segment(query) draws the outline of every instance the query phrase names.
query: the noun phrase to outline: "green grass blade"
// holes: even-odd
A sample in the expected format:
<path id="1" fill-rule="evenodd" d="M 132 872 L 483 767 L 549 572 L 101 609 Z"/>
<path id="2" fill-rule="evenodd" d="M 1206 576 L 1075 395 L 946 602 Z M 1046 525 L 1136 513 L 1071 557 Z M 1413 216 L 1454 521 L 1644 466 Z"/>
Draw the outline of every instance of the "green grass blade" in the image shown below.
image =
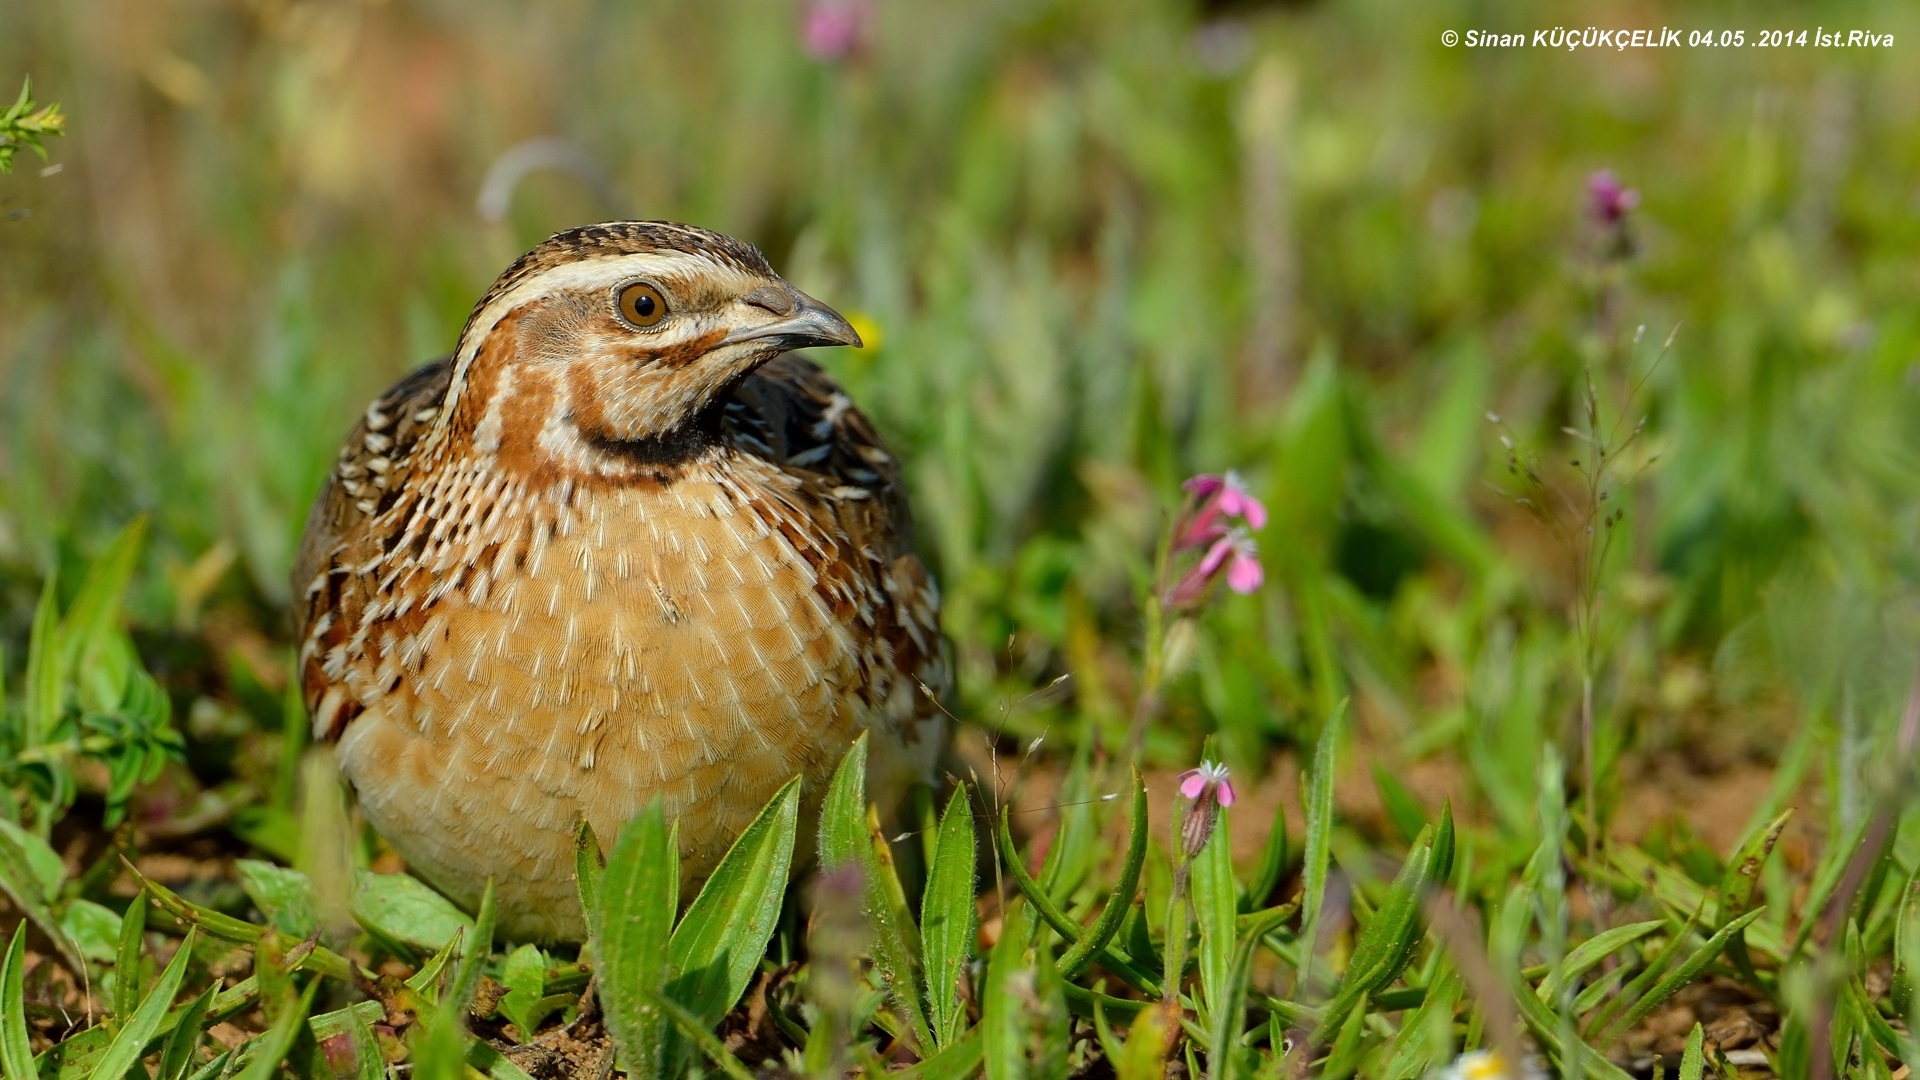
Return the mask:
<path id="1" fill-rule="evenodd" d="M 147 894 L 143 888 L 138 893 L 123 916 L 115 963 L 116 983 L 113 996 L 112 1008 L 116 1017 L 123 1018 L 133 1014 L 142 996 L 142 959 L 144 951 L 144 937 L 148 908 Z"/>
<path id="2" fill-rule="evenodd" d="M 950 1047 L 960 1036 L 967 1018 L 959 984 L 970 956 L 975 932 L 975 868 L 977 840 L 967 791 L 963 785 L 955 791 L 939 821 L 936 848 L 923 898 L 920 933 L 927 983 L 929 1022 L 935 1043 L 942 1048 Z"/>
<path id="3" fill-rule="evenodd" d="M 1393 775 L 1383 763 L 1375 761 L 1372 766 L 1376 789 L 1387 817 L 1399 834 L 1400 840 L 1411 844 L 1429 825 L 1417 800 Z"/>
<path id="4" fill-rule="evenodd" d="M 1214 1051 L 1209 1054 L 1208 1080 L 1230 1080 L 1232 1048 L 1238 1046 L 1245 1019 L 1245 999 L 1252 961 L 1260 939 L 1268 932 L 1281 924 L 1287 913 L 1282 909 L 1270 909 L 1264 918 L 1258 920 L 1237 943 L 1225 981 L 1220 985 L 1220 996 L 1212 1005 L 1211 1045 Z"/>
<path id="5" fill-rule="evenodd" d="M 1397 975 L 1411 956 L 1417 933 L 1419 909 L 1423 898 L 1433 851 L 1432 826 L 1425 826 L 1419 833 L 1380 906 L 1359 937 L 1349 963 L 1348 971 L 1367 971 L 1379 966 L 1380 972 L 1373 984 L 1364 988 L 1368 993 L 1381 989 Z"/>
<path id="6" fill-rule="evenodd" d="M 207 1014 L 219 988 L 217 984 L 210 986 L 188 1005 L 173 1021 L 161 1054 L 154 1080 L 179 1080 L 191 1069 L 193 1056 L 201 1041 Z"/>
<path id="7" fill-rule="evenodd" d="M 1316 746 L 1312 774 L 1309 782 L 1303 874 L 1302 946 L 1300 967 L 1296 983 L 1305 988 L 1311 972 L 1312 958 L 1330 865 L 1330 846 L 1337 747 L 1348 704 L 1343 699 L 1328 718 Z"/>
<path id="8" fill-rule="evenodd" d="M 1576 981 L 1586 972 L 1612 954 L 1665 925 L 1665 920 L 1652 920 L 1613 928 L 1585 941 L 1571 951 L 1542 982 L 1536 994 L 1542 1002 L 1551 1003 L 1562 988 Z"/>
<path id="9" fill-rule="evenodd" d="M 1022 992 L 1021 984 L 1031 971 L 1026 962 L 1028 921 L 1015 900 L 1003 914 L 1001 935 L 990 954 L 984 980 L 980 1026 L 983 1042 L 983 1062 L 988 1080 L 1025 1080 L 1028 1075 L 1026 1048 L 1027 1026 L 1022 1015 L 1032 991 Z"/>
<path id="10" fill-rule="evenodd" d="M 1628 984 L 1622 992 L 1608 999 L 1587 1022 L 1587 1031 L 1591 1033 L 1606 1030 L 1620 1011 L 1644 996 L 1667 970 L 1679 953 L 1700 916 L 1697 910 L 1675 928 L 1662 948 Z"/>
<path id="11" fill-rule="evenodd" d="M 934 1043 L 921 996 L 922 976 L 917 934 L 891 854 L 891 848 L 882 831 L 875 810 L 870 805 L 867 815 L 869 849 L 866 858 L 866 899 L 875 959 L 895 1002 L 903 1014 L 919 1049 L 930 1052 Z"/>
<path id="12" fill-rule="evenodd" d="M 596 953 L 600 958 L 600 995 L 609 1028 L 619 1046 L 630 1075 L 639 1080 L 652 1080 L 664 1072 L 665 1018 L 650 996 L 665 987 L 670 939 L 677 907 L 678 855 L 657 799 L 622 828 L 607 864 L 600 895 L 598 924 L 593 930 Z"/>
<path id="13" fill-rule="evenodd" d="M 60 648 L 56 576 L 50 573 L 43 586 L 31 627 L 24 684 L 22 748 L 37 746 L 49 741 L 64 712 L 66 681 Z"/>
<path id="14" fill-rule="evenodd" d="M 1426 1073 L 1430 1064 L 1439 1057 L 1436 1044 L 1444 1045 L 1442 1052 L 1451 1052 L 1453 1015 L 1464 988 L 1464 982 L 1456 972 L 1446 968 L 1430 984 L 1421 1005 L 1403 1023 L 1399 1034 L 1389 1051 L 1387 1064 L 1382 1074 L 1383 1080 L 1411 1080 Z"/>
<path id="15" fill-rule="evenodd" d="M 1288 854 L 1287 821 L 1284 800 L 1276 800 L 1273 818 L 1261 854 L 1242 900 L 1242 913 L 1265 906 L 1285 871 Z"/>
<path id="16" fill-rule="evenodd" d="M 190 931 L 151 991 L 130 1016 L 125 1017 L 108 1049 L 90 1074 L 90 1080 L 120 1080 L 134 1063 L 145 1055 L 147 1044 L 158 1034 L 162 1020 L 167 1016 L 184 976 L 191 956 L 195 935 Z"/>
<path id="17" fill-rule="evenodd" d="M 1133 905 L 1146 855 L 1149 835 L 1147 795 L 1143 779 L 1136 767 L 1132 774 L 1133 792 L 1131 807 L 1129 844 L 1119 878 L 1094 924 L 1078 937 L 1062 955 L 1058 966 L 1062 977 L 1068 980 L 1078 978 L 1110 942 Z"/>
<path id="18" fill-rule="evenodd" d="M 1703 1025 L 1696 1023 L 1686 1042 L 1678 1073 L 1678 1080 L 1704 1080 L 1705 1070 L 1704 1037 Z"/>
<path id="19" fill-rule="evenodd" d="M 142 514 L 123 527 L 106 549 L 90 564 L 73 603 L 62 621 L 60 635 L 63 667 L 69 672 L 79 673 L 96 660 L 118 630 L 122 600 L 133 573 L 146 528 L 147 518 Z"/>
<path id="20" fill-rule="evenodd" d="M 710 1028 L 724 1017 L 747 987 L 774 932 L 788 879 L 799 812 L 799 779 L 785 783 L 736 840 L 694 900 L 670 938 L 670 977 L 666 995 Z"/>
<path id="21" fill-rule="evenodd" d="M 254 1056 L 239 1074 L 236 1080 L 273 1080 L 292 1047 L 301 1027 L 306 1024 L 314 996 L 321 984 L 321 979 L 312 979 L 295 1003 L 284 1010 L 266 1033 L 256 1039 Z M 94 1080 L 109 1080 L 109 1077 L 98 1077 Z"/>
<path id="22" fill-rule="evenodd" d="M 601 882 L 606 864 L 604 855 L 591 824 L 583 818 L 576 829 L 574 858 L 577 890 L 585 924 L 591 927 L 597 918 Z"/>
<path id="23" fill-rule="evenodd" d="M 755 1080 L 755 1076 L 711 1031 L 711 1024 L 664 994 L 651 991 L 648 996 L 682 1034 L 725 1075 L 734 1080 Z"/>
<path id="24" fill-rule="evenodd" d="M 1719 889 L 1718 920 L 1722 926 L 1745 913 L 1749 908 L 1763 868 L 1793 812 L 1791 807 L 1774 818 L 1746 839 L 1729 863 Z M 1743 932 L 1734 936 L 1728 943 L 1727 954 L 1735 966 L 1750 983 L 1757 979 Z"/>
<path id="25" fill-rule="evenodd" d="M 1665 977 L 1609 1027 L 1599 1046 L 1610 1046 L 1622 1035 L 1683 987 L 1698 977 L 1725 948 L 1732 936 L 1751 923 L 1766 910 L 1762 907 L 1751 911 L 1723 927 L 1679 967 Z"/>
<path id="26" fill-rule="evenodd" d="M 492 950 L 497 910 L 493 879 L 489 878 L 485 886 L 472 933 L 465 937 L 458 964 L 446 998 L 441 1001 L 441 1011 L 459 1021 L 473 1001 Z"/>
<path id="27" fill-rule="evenodd" d="M 386 1065 L 381 1053 L 377 1037 L 368 1020 L 357 1008 L 351 1008 L 347 1011 L 348 1031 L 353 1042 L 355 1063 L 355 1080 L 386 1080 Z"/>
<path id="28" fill-rule="evenodd" d="M 1068 940 L 1078 941 L 1083 935 L 1082 929 L 1054 904 L 1028 872 L 1012 840 L 1009 822 L 1009 808 L 1003 806 L 996 835 L 1001 864 L 1020 892 L 1041 914 L 1049 926 Z M 1157 980 L 1139 967 L 1137 963 L 1106 948 L 1094 952 L 1100 965 L 1148 996 L 1158 998 L 1161 992 Z"/>
<path id="29" fill-rule="evenodd" d="M 967 1080 L 979 1070 L 983 1059 L 984 1041 L 981 1027 L 967 1029 L 965 1034 L 933 1056 L 905 1070 L 886 1074 L 889 1080 Z"/>
<path id="30" fill-rule="evenodd" d="M 22 921 L 17 924 L 4 960 L 0 962 L 0 1072 L 6 1080 L 38 1080 L 27 1027 L 24 999 L 24 946 L 26 923 Z"/>

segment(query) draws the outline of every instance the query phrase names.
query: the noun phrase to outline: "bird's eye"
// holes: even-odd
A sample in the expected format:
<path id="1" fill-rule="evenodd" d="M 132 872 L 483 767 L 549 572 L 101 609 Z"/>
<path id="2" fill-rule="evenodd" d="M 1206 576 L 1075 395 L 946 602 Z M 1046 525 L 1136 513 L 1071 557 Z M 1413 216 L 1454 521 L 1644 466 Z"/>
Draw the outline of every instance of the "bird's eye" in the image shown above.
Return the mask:
<path id="1" fill-rule="evenodd" d="M 617 302 L 619 312 L 627 321 L 637 327 L 650 327 L 658 324 L 668 311 L 664 297 L 654 286 L 644 283 L 633 283 L 623 287 L 619 292 Z"/>

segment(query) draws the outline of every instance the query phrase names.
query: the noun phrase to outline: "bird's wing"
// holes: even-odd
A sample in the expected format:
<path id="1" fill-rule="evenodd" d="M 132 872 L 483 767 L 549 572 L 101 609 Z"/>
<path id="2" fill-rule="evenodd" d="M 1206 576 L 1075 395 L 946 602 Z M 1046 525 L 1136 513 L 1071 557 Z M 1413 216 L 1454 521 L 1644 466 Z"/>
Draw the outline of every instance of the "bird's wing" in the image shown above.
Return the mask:
<path id="1" fill-rule="evenodd" d="M 310 511 L 291 575 L 297 631 L 304 645 L 313 636 L 315 615 L 324 610 L 336 555 L 355 527 L 386 507 L 409 466 L 412 451 L 445 399 L 453 371 L 452 358 L 443 358 L 416 369 L 380 396 L 369 408 L 343 444 L 333 469 Z M 325 680 L 309 681 L 308 708 L 316 706 L 316 692 L 324 690 Z"/>

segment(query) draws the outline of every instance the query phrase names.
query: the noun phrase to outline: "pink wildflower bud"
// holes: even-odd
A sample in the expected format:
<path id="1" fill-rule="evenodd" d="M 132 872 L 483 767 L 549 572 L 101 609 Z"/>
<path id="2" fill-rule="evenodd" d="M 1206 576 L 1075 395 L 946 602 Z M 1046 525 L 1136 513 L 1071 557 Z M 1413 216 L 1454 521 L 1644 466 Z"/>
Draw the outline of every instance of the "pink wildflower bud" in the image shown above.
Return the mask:
<path id="1" fill-rule="evenodd" d="M 1594 172 L 1588 177 L 1587 188 L 1589 211 L 1594 218 L 1603 225 L 1614 226 L 1620 224 L 1639 203 L 1640 196 L 1637 190 L 1625 187 L 1611 169 L 1602 169 Z"/>
<path id="2" fill-rule="evenodd" d="M 1244 529 L 1236 528 L 1218 536 L 1202 557 L 1170 590 L 1166 601 L 1169 607 L 1184 607 L 1199 602 L 1214 579 L 1224 571 L 1230 589 L 1244 595 L 1256 591 L 1263 581 L 1264 573 L 1258 558 L 1257 546 Z"/>
<path id="3" fill-rule="evenodd" d="M 802 49 L 813 59 L 823 62 L 834 62 L 845 58 L 861 45 L 871 11 L 864 0 L 815 0 L 806 7 L 801 36 Z"/>
<path id="4" fill-rule="evenodd" d="M 1217 824 L 1219 809 L 1233 805 L 1235 796 L 1226 765 L 1204 760 L 1200 766 L 1181 774 L 1179 792 L 1189 803 L 1181 825 L 1182 849 L 1186 859 L 1193 859 L 1204 849 Z"/>
<path id="5" fill-rule="evenodd" d="M 1192 517 L 1184 526 L 1175 527 L 1174 550 L 1186 550 L 1206 545 L 1228 532 L 1221 518 L 1240 518 L 1253 530 L 1263 529 L 1267 520 L 1266 510 L 1257 498 L 1253 496 L 1237 473 L 1231 471 L 1223 476 L 1206 474 L 1190 478 L 1183 486 L 1199 504 Z"/>

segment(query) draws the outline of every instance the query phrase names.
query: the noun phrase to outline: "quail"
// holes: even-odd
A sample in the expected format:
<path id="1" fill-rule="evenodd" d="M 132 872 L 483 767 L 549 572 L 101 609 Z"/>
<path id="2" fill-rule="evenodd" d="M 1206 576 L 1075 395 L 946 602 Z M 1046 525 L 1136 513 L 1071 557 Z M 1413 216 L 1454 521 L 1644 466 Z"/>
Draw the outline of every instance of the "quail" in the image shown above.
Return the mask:
<path id="1" fill-rule="evenodd" d="M 573 834 L 582 818 L 604 839 L 656 797 L 678 825 L 685 887 L 701 881 L 770 796 L 795 774 L 814 808 L 832 771 L 860 732 L 870 733 L 868 791 L 884 805 L 930 774 L 946 736 L 936 699 L 948 682 L 936 587 L 915 551 L 899 464 L 835 380 L 793 349 L 862 343 L 844 317 L 781 279 L 754 246 L 710 231 L 666 222 L 614 222 L 559 232 L 511 264 L 474 307 L 452 356 L 417 370 L 377 398 L 348 437 L 308 519 L 294 570 L 301 684 L 316 738 L 336 742 L 336 758 L 366 817 L 417 873 L 471 911 L 491 877 L 503 932 L 520 940 L 582 940 L 585 928 L 573 878 Z"/>

